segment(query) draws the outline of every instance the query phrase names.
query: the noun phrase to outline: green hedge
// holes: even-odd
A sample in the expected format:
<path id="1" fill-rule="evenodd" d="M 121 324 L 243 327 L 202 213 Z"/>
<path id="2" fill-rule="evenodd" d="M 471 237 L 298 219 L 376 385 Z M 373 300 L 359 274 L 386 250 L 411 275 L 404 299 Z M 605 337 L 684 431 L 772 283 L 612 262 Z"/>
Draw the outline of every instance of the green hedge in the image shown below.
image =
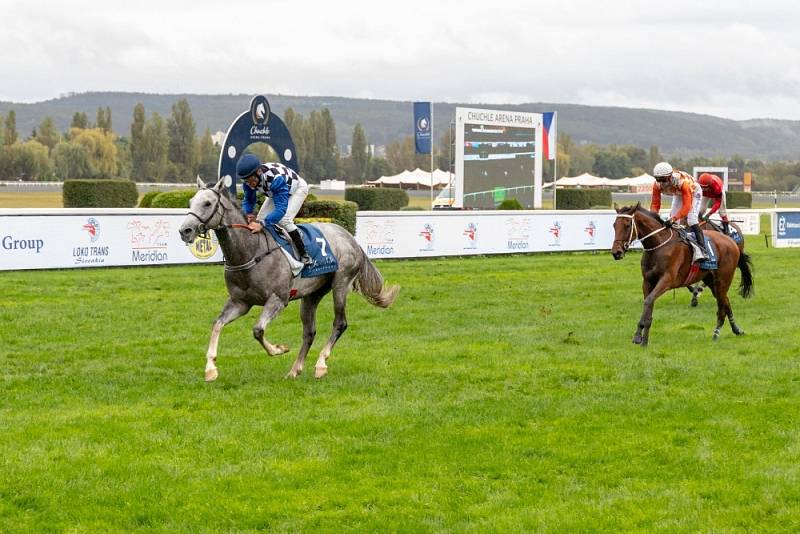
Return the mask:
<path id="1" fill-rule="evenodd" d="M 320 220 L 329 220 L 347 229 L 350 233 L 355 234 L 357 204 L 349 201 L 305 201 L 296 218 Z"/>
<path id="2" fill-rule="evenodd" d="M 611 191 L 607 189 L 559 189 L 556 194 L 556 209 L 569 210 L 575 210 L 612 207 L 612 200 Z"/>
<path id="3" fill-rule="evenodd" d="M 188 208 L 191 198 L 197 193 L 196 189 L 192 188 L 190 189 L 166 192 L 161 193 L 157 195 L 152 199 L 151 206 L 153 208 Z"/>
<path id="4" fill-rule="evenodd" d="M 144 208 L 148 208 L 152 207 L 152 203 L 153 199 L 161 193 L 161 191 L 149 191 L 143 196 L 139 202 L 138 207 Z"/>
<path id="5" fill-rule="evenodd" d="M 728 191 L 726 194 L 726 208 L 752 208 L 752 195 L 750 192 L 732 191 Z"/>
<path id="6" fill-rule="evenodd" d="M 401 189 L 379 188 L 350 188 L 345 190 L 345 200 L 355 202 L 358 206 L 358 210 L 363 211 L 395 211 L 409 204 L 409 198 L 407 192 Z"/>
<path id="7" fill-rule="evenodd" d="M 135 182 L 128 180 L 97 180 L 72 179 L 63 181 L 62 199 L 64 208 L 89 207 L 127 208 L 137 206 L 138 194 Z"/>
<path id="8" fill-rule="evenodd" d="M 523 210 L 524 208 L 519 201 L 515 198 L 509 198 L 504 200 L 498 205 L 497 210 Z"/>

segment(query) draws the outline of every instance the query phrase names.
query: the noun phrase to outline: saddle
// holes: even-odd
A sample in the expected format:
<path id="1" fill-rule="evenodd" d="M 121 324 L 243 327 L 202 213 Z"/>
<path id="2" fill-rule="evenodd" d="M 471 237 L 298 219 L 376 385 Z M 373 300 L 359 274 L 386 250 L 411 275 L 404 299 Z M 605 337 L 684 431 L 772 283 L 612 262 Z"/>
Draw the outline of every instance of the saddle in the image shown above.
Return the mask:
<path id="1" fill-rule="evenodd" d="M 716 270 L 718 266 L 716 251 L 712 245 L 711 240 L 705 235 L 705 246 L 708 253 L 708 258 L 704 259 L 702 252 L 696 241 L 694 233 L 688 231 L 684 226 L 676 228 L 679 236 L 691 249 L 693 253 L 692 261 L 693 265 L 698 265 L 700 269 L 709 270 Z"/>
<path id="2" fill-rule="evenodd" d="M 304 278 L 312 277 L 335 272 L 338 268 L 338 262 L 321 231 L 312 225 L 303 224 L 297 225 L 304 243 L 307 252 L 313 260 L 309 266 L 300 262 L 292 241 L 284 229 L 278 226 L 265 226 L 265 231 L 269 232 L 285 254 L 295 277 L 299 275 Z"/>
<path id="3" fill-rule="evenodd" d="M 729 228 L 729 232 L 725 233 L 722 226 L 711 220 L 706 220 L 706 224 L 711 227 L 715 230 L 722 234 L 727 235 L 733 239 L 738 245 L 742 245 L 743 237 L 737 230 L 734 226 L 730 225 Z"/>

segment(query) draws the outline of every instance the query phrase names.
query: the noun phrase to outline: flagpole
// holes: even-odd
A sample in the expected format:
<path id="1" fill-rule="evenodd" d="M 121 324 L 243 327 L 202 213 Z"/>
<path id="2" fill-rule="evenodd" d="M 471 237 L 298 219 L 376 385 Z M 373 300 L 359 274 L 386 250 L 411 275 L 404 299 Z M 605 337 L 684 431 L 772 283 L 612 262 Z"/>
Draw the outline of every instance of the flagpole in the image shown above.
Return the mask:
<path id="1" fill-rule="evenodd" d="M 433 171 L 434 149 L 434 104 L 431 100 L 431 125 L 430 123 L 431 131 L 430 154 L 430 209 L 433 209 Z"/>
<path id="2" fill-rule="evenodd" d="M 556 196 L 556 191 L 557 169 L 557 147 L 554 160 L 553 173 L 553 210 L 557 209 Z"/>

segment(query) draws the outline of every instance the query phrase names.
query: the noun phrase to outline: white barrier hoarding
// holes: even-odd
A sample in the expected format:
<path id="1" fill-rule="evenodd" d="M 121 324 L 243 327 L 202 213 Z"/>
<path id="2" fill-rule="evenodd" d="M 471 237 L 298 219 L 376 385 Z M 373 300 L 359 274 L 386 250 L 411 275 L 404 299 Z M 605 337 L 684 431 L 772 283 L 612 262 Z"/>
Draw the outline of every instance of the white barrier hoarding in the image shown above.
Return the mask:
<path id="1" fill-rule="evenodd" d="M 575 212 L 553 211 L 477 211 L 455 212 L 381 212 L 359 213 L 356 230 L 356 239 L 370 258 L 400 258 L 436 256 L 589 250 L 609 250 L 614 239 L 613 224 L 616 215 L 612 210 Z"/>
<path id="2" fill-rule="evenodd" d="M 357 221 L 356 239 L 370 258 L 407 258 L 416 257 L 535 252 L 610 250 L 614 237 L 613 224 L 617 214 L 612 210 L 562 211 L 464 211 L 422 212 L 359 212 Z M 758 234 L 760 230 L 760 216 L 758 212 L 730 211 L 730 218 L 738 221 L 744 234 Z"/>
<path id="3" fill-rule="evenodd" d="M 208 239 L 199 239 L 191 246 L 186 246 L 180 239 L 178 230 L 186 216 L 186 210 L 98 210 L 92 212 L 77 210 L 58 210 L 58 214 L 8 214 L 15 210 L 0 210 L 0 270 L 116 266 L 176 264 L 202 262 L 221 262 L 223 258 L 215 236 L 211 233 Z"/>
<path id="4" fill-rule="evenodd" d="M 740 227 L 743 234 L 748 235 L 756 235 L 760 234 L 761 222 L 761 212 L 754 210 L 728 210 L 728 217 L 730 221 L 734 222 Z M 717 216 L 712 216 L 712 218 L 717 224 L 721 224 L 721 219 Z"/>
<path id="5" fill-rule="evenodd" d="M 760 234 L 760 223 L 761 211 L 757 210 L 728 210 L 728 216 L 730 222 L 735 222 L 739 227 L 744 235 L 756 235 Z M 712 221 L 721 226 L 721 219 L 717 213 L 711 217 Z M 670 210 L 661 210 L 660 215 L 664 220 L 669 217 Z"/>
<path id="6" fill-rule="evenodd" d="M 186 215 L 186 210 L 174 209 L 54 209 L 0 210 L 0 270 L 176 264 L 222 262 L 223 256 L 213 232 L 209 232 L 209 239 L 198 239 L 189 248 L 179 239 L 178 230 Z M 614 210 L 568 211 L 524 211 L 360 212 L 357 218 L 356 239 L 371 258 L 400 258 L 531 252 L 609 250 L 613 242 Z M 730 211 L 731 220 L 739 221 L 745 234 L 758 234 L 760 230 L 760 213 L 755 210 Z M 799 240 L 790 237 L 776 242 L 776 246 L 800 246 Z M 799 212 L 791 212 L 787 228 L 793 232 Z M 775 230 L 776 239 L 782 236 Z"/>
<path id="7" fill-rule="evenodd" d="M 773 246 L 777 248 L 794 247 L 800 247 L 800 211 L 796 210 L 776 210 L 772 215 L 772 240 Z"/>

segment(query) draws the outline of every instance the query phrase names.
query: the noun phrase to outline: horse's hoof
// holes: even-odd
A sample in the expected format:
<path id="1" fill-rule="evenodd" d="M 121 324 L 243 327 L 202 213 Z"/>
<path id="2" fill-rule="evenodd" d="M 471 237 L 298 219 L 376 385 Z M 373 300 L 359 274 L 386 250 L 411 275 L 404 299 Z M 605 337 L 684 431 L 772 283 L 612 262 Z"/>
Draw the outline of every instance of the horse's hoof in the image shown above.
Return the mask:
<path id="1" fill-rule="evenodd" d="M 206 382 L 210 382 L 215 381 L 218 377 L 218 370 L 215 368 L 211 369 L 209 369 L 205 371 L 205 380 Z"/>
<path id="2" fill-rule="evenodd" d="M 286 353 L 290 350 L 288 346 L 280 344 L 274 346 L 274 350 L 268 350 L 268 354 L 271 356 L 278 356 Z"/>
<path id="3" fill-rule="evenodd" d="M 691 307 L 697 307 L 698 303 L 697 299 L 695 298 L 693 298 L 690 303 Z"/>
<path id="4" fill-rule="evenodd" d="M 734 330 L 734 334 L 738 336 L 746 335 L 744 334 L 746 333 L 742 330 L 741 329 L 737 330 Z"/>
<path id="5" fill-rule="evenodd" d="M 318 379 L 322 378 L 327 375 L 328 370 L 327 367 L 315 367 L 315 378 Z"/>
<path id="6" fill-rule="evenodd" d="M 719 338 L 720 334 L 718 333 L 714 333 L 712 336 L 712 341 L 717 341 Z"/>
<path id="7" fill-rule="evenodd" d="M 285 377 L 287 379 L 294 379 L 298 377 L 300 374 L 302 372 L 297 370 L 293 369 L 289 371 Z"/>
<path id="8" fill-rule="evenodd" d="M 642 343 L 642 339 L 641 336 L 637 335 L 635 335 L 632 340 L 632 343 L 636 344 L 640 344 Z"/>

